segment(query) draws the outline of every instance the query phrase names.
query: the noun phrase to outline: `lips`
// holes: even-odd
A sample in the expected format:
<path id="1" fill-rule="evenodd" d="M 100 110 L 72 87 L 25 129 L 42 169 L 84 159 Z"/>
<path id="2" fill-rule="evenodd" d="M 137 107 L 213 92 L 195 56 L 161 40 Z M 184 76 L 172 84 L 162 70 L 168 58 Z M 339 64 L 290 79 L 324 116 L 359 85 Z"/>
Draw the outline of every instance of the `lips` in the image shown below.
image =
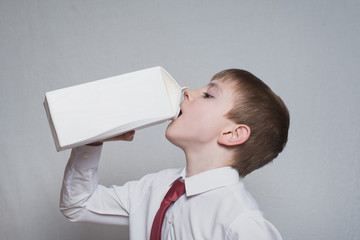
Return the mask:
<path id="1" fill-rule="evenodd" d="M 171 120 L 174 121 L 178 118 L 179 118 L 180 115 L 182 115 L 182 112 L 180 108 L 178 111 L 178 114 L 174 116 Z"/>

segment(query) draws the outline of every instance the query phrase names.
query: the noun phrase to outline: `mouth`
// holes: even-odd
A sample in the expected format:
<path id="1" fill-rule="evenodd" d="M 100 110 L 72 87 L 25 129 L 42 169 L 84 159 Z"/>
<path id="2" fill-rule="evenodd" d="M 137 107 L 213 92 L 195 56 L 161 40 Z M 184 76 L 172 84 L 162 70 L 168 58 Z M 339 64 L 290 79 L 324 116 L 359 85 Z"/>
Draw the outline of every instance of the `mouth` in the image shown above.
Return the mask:
<path id="1" fill-rule="evenodd" d="M 177 115 L 174 116 L 171 120 L 172 121 L 174 121 L 181 116 L 179 115 L 182 115 L 182 113 L 181 109 L 180 109 Z"/>

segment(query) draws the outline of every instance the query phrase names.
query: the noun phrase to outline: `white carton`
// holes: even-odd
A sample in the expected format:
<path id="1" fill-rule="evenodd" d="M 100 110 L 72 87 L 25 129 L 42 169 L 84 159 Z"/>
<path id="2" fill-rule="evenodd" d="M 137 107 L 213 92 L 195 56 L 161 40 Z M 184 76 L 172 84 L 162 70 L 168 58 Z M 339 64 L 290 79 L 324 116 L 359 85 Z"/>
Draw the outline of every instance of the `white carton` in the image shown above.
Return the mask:
<path id="1" fill-rule="evenodd" d="M 54 140 L 57 151 L 60 151 L 71 148 L 102 140 L 130 131 L 161 123 L 176 117 L 180 110 L 179 106 L 181 98 L 182 92 L 185 88 L 181 88 L 173 78 L 161 67 L 155 67 L 147 69 L 116 76 L 57 90 L 46 93 L 44 105 Z"/>

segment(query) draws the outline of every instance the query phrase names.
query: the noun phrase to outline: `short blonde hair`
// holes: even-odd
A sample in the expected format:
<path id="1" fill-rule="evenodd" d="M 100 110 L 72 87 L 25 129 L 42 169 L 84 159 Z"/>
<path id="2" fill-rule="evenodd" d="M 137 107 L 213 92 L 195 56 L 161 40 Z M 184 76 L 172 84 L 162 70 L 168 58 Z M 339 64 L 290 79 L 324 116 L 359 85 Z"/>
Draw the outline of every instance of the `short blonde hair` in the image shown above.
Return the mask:
<path id="1" fill-rule="evenodd" d="M 290 122 L 288 109 L 280 97 L 275 94 L 265 83 L 251 73 L 247 71 L 239 69 L 227 69 L 218 73 L 213 76 L 212 80 L 227 81 L 232 81 L 235 86 L 235 91 L 236 95 L 233 108 L 227 113 L 226 117 L 238 124 L 244 124 L 251 128 L 251 134 L 248 140 L 235 148 L 234 161 L 233 167 L 237 169 L 240 175 L 244 177 L 248 174 L 272 161 L 284 148 L 287 142 L 288 136 L 288 131 Z"/>

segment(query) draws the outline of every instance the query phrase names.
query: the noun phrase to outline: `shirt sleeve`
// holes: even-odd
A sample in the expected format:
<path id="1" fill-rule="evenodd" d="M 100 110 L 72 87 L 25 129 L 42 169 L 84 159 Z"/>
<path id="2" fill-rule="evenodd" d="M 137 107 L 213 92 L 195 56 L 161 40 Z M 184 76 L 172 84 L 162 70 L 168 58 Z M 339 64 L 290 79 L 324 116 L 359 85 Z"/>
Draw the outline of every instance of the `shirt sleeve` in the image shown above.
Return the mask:
<path id="1" fill-rule="evenodd" d="M 226 238 L 228 240 L 283 240 L 280 234 L 276 228 L 260 214 L 249 214 L 251 215 L 242 216 L 238 217 L 231 225 Z"/>
<path id="2" fill-rule="evenodd" d="M 102 148 L 101 146 L 81 146 L 73 149 L 69 160 L 65 170 L 60 199 L 60 209 L 64 216 L 68 218 L 71 221 L 83 221 L 100 223 L 121 225 L 128 224 L 128 213 L 126 206 L 118 195 L 115 186 L 107 188 L 98 184 L 98 166 Z M 124 199 L 127 199 L 128 191 L 127 192 L 128 187 L 124 186 L 122 191 Z"/>

